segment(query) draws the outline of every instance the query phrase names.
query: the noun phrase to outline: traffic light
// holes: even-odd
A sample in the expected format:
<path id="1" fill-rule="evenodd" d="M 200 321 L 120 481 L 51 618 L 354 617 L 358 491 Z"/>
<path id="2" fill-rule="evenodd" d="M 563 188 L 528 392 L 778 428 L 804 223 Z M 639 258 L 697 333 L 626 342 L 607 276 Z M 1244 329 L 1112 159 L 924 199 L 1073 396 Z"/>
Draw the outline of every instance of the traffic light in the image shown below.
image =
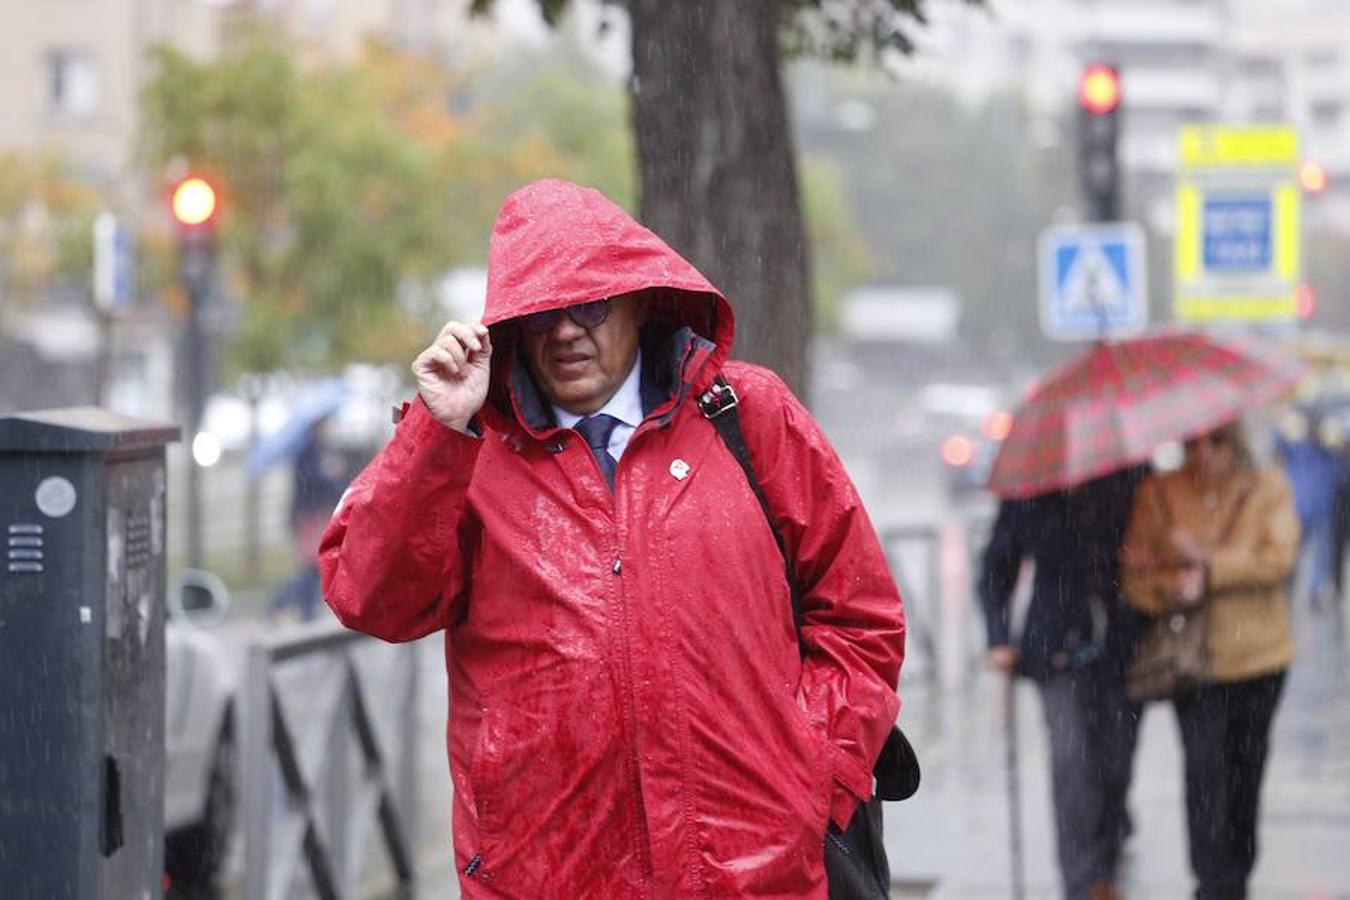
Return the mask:
<path id="1" fill-rule="evenodd" d="M 203 302 L 210 289 L 214 270 L 216 213 L 218 204 L 216 190 L 210 181 L 198 175 L 188 175 L 175 183 L 170 196 L 170 211 L 175 223 L 179 248 L 180 277 L 191 302 L 198 303 Z"/>
<path id="2" fill-rule="evenodd" d="M 1117 150 L 1119 127 L 1118 116 L 1122 96 L 1119 73 L 1114 66 L 1099 62 L 1086 65 L 1080 76 L 1078 92 L 1078 117 L 1080 173 L 1089 220 L 1101 222 L 1116 221 L 1119 217 L 1119 167 Z"/>
<path id="3" fill-rule="evenodd" d="M 206 180 L 198 176 L 189 176 L 178 182 L 173 190 L 171 202 L 171 210 L 180 227 L 196 229 L 209 228 L 213 221 L 217 205 L 215 188 Z"/>
<path id="4" fill-rule="evenodd" d="M 215 233 L 218 204 L 216 188 L 211 181 L 198 175 L 189 175 L 174 183 L 169 200 L 169 210 L 174 220 L 178 247 L 180 283 L 189 303 L 184 327 L 181 368 L 185 424 L 189 440 L 195 451 L 202 435 L 200 429 L 207 397 L 213 380 L 213 336 L 207 322 L 216 282 L 216 250 Z M 187 469 L 187 560 L 190 567 L 200 567 L 203 558 L 202 495 L 198 465 L 188 464 Z"/>

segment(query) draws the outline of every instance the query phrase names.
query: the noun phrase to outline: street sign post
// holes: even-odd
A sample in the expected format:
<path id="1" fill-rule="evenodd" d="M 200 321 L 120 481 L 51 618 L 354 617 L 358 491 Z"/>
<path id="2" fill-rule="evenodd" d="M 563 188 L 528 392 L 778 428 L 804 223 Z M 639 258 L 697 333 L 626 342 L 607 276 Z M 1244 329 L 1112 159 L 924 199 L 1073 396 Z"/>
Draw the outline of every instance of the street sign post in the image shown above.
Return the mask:
<path id="1" fill-rule="evenodd" d="M 105 211 L 97 216 L 93 226 L 94 250 L 93 273 L 93 296 L 98 309 L 107 313 L 114 313 L 125 309 L 133 302 L 135 285 L 133 236 L 128 228 L 117 220 L 113 214 Z"/>
<path id="2" fill-rule="evenodd" d="M 1174 315 L 1186 322 L 1239 321 L 1274 323 L 1292 321 L 1298 317 L 1298 294 L 1301 275 L 1301 242 L 1298 133 L 1287 125 L 1247 126 L 1195 125 L 1181 129 L 1176 195 L 1177 229 L 1174 250 Z"/>
<path id="3" fill-rule="evenodd" d="M 1058 226 L 1047 229 L 1040 237 L 1040 314 L 1042 329 L 1048 337 L 1058 340 L 1088 340 L 1127 336 L 1141 331 L 1147 323 L 1148 311 L 1144 236 L 1135 223 L 1120 222 L 1088 225 Z"/>

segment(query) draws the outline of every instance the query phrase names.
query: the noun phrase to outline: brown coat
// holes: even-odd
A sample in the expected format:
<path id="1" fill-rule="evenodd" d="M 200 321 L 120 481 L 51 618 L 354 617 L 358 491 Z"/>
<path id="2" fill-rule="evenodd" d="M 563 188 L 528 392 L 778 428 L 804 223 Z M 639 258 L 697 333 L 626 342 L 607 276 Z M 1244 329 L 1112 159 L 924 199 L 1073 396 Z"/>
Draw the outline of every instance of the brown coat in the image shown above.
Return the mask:
<path id="1" fill-rule="evenodd" d="M 1129 603 L 1148 615 L 1159 616 L 1173 608 L 1167 597 L 1178 576 L 1181 561 L 1170 547 L 1169 534 L 1175 527 L 1189 530 L 1208 551 L 1207 598 L 1212 605 L 1208 633 L 1210 678 L 1215 681 L 1242 681 L 1288 668 L 1294 655 L 1284 585 L 1296 561 L 1300 532 L 1289 483 L 1280 470 L 1266 469 L 1251 473 L 1239 473 L 1212 491 L 1201 488 L 1186 470 L 1148 477 L 1138 490 L 1122 553 L 1122 583 Z M 1226 529 L 1227 539 L 1217 546 Z"/>

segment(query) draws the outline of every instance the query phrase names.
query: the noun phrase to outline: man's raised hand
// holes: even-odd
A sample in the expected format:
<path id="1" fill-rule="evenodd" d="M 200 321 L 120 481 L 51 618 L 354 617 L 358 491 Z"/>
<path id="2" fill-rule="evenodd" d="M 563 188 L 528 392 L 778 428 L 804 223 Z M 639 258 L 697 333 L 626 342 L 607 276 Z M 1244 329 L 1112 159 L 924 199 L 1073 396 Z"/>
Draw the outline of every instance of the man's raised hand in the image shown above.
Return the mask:
<path id="1" fill-rule="evenodd" d="M 415 358 L 411 366 L 421 398 L 435 419 L 447 427 L 466 432 L 469 422 L 485 402 L 489 382 L 491 343 L 487 327 L 480 323 L 466 324 L 451 320 L 442 329 L 433 343 Z"/>

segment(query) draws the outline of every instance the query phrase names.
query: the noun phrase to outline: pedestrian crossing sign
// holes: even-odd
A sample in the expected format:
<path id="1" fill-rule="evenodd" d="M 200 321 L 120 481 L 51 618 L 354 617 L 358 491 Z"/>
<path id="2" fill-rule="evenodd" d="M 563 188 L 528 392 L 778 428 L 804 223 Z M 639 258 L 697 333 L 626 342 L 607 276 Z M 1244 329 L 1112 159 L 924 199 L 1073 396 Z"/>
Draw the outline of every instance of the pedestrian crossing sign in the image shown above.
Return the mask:
<path id="1" fill-rule="evenodd" d="M 1045 230 L 1040 239 L 1041 326 L 1046 336 L 1058 340 L 1086 340 L 1128 336 L 1143 330 L 1148 319 L 1145 249 L 1142 231 L 1135 223 L 1122 222 L 1087 225 L 1058 226 Z"/>

